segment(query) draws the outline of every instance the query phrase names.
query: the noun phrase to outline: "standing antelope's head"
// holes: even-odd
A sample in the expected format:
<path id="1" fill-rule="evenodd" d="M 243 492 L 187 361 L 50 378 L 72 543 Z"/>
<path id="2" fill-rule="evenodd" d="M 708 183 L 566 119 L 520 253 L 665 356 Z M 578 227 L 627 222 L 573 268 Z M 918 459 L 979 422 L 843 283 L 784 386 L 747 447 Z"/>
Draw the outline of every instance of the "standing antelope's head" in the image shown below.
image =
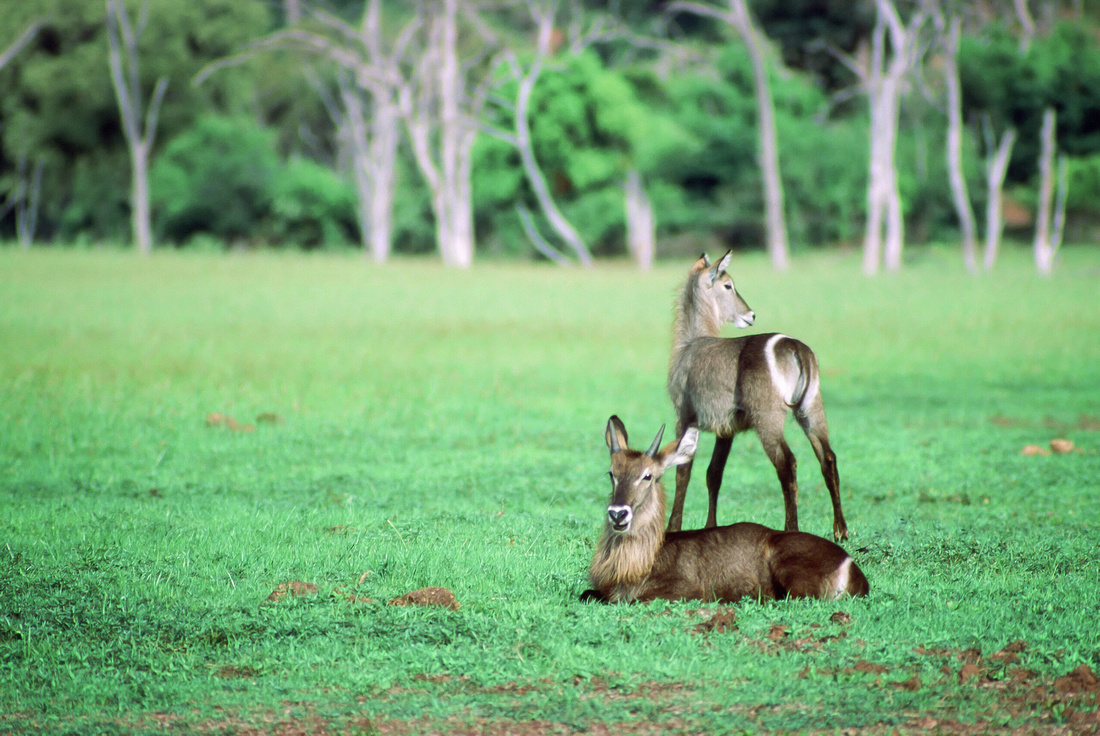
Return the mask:
<path id="1" fill-rule="evenodd" d="M 698 430 L 693 426 L 688 427 L 681 438 L 660 448 L 664 425 L 660 429 L 647 451 L 639 452 L 628 448 L 626 428 L 616 415 L 609 419 L 605 435 L 611 457 L 610 475 L 612 484 L 612 493 L 607 511 L 608 527 L 613 533 L 625 535 L 640 533 L 652 528 L 663 529 L 665 521 L 665 498 L 660 478 L 668 468 L 686 463 L 692 458 L 698 444 Z"/>
<path id="2" fill-rule="evenodd" d="M 713 312 L 711 316 L 717 320 L 719 324 L 731 323 L 738 328 L 746 328 L 754 324 L 755 316 L 753 311 L 737 291 L 734 282 L 726 270 L 732 255 L 732 248 L 713 266 L 705 253 L 696 261 L 692 268 L 692 274 L 695 279 L 696 295 L 701 301 L 699 306 L 707 305 Z"/>

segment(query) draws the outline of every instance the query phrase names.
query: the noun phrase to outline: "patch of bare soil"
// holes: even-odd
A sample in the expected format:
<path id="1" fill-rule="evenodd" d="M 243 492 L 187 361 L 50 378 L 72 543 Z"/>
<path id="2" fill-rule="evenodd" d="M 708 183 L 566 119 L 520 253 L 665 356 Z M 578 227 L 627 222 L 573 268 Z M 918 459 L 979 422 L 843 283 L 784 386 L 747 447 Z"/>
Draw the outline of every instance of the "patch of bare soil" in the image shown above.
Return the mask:
<path id="1" fill-rule="evenodd" d="M 268 597 L 265 602 L 278 602 L 288 597 L 296 597 L 313 595 L 318 592 L 318 586 L 312 583 L 301 581 L 289 581 L 278 585 Z"/>
<path id="2" fill-rule="evenodd" d="M 688 616 L 700 616 L 703 620 L 692 627 L 692 631 L 697 634 L 722 633 L 737 631 L 735 609 L 722 607 L 714 610 L 708 609 L 694 609 L 687 612 Z"/>
<path id="3" fill-rule="evenodd" d="M 388 601 L 391 606 L 407 606 L 411 605 L 426 606 L 435 606 L 447 608 L 451 610 L 458 610 L 460 605 L 453 593 L 445 587 L 427 587 L 406 594 Z"/>

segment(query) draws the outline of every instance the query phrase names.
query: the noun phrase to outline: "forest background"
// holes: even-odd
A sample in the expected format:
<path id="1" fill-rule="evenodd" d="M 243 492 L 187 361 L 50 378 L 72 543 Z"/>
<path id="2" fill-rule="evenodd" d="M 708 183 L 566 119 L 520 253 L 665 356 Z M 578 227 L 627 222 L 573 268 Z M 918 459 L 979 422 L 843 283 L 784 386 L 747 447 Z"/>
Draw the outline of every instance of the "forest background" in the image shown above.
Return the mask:
<path id="1" fill-rule="evenodd" d="M 580 263 L 630 253 L 644 268 L 656 257 L 767 247 L 776 268 L 785 268 L 789 252 L 834 245 L 862 247 L 864 271 L 901 267 L 903 243 L 950 243 L 968 269 L 993 268 L 1001 233 L 1034 243 L 1039 271 L 1050 272 L 1060 242 L 1095 243 L 1100 222 L 1100 4 L 1086 0 L 952 2 L 948 0 L 735 0 L 716 6 L 685 2 L 275 0 L 23 0 L 0 15 L 0 163 L 0 238 L 31 245 L 127 243 L 144 252 L 152 248 L 359 248 L 379 262 L 398 254 L 438 253 L 449 265 L 468 266 L 476 257 L 533 257 Z"/>

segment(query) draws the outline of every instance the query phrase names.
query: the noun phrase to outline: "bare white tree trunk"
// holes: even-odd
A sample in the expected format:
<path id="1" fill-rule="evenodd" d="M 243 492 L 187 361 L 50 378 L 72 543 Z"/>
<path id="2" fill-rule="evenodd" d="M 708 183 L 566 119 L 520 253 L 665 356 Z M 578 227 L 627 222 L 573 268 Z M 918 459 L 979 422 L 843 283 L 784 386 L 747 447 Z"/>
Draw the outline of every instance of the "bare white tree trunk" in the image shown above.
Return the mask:
<path id="1" fill-rule="evenodd" d="M 977 272 L 976 224 L 963 169 L 962 150 L 963 130 L 961 89 L 957 59 L 961 24 L 961 17 L 955 15 L 946 26 L 941 15 L 937 14 L 937 24 L 940 28 L 944 52 L 943 57 L 947 115 L 948 123 L 946 149 L 948 172 L 954 203 L 960 226 L 964 265 L 969 272 Z"/>
<path id="2" fill-rule="evenodd" d="M 300 22 L 302 15 L 301 0 L 283 0 L 285 20 L 288 25 L 293 25 Z"/>
<path id="3" fill-rule="evenodd" d="M 381 263 L 388 259 L 392 243 L 393 213 L 396 179 L 397 150 L 400 136 L 400 116 L 396 102 L 391 91 L 384 97 L 375 97 L 375 110 L 371 125 L 369 167 L 372 186 L 369 203 L 369 249 L 375 261 Z"/>
<path id="4" fill-rule="evenodd" d="M 645 191 L 641 176 L 637 170 L 632 169 L 628 174 L 624 183 L 627 244 L 629 252 L 641 270 L 646 271 L 652 267 L 656 248 L 656 223 L 652 204 Z"/>
<path id="5" fill-rule="evenodd" d="M 315 8 L 310 11 L 311 18 L 329 29 L 330 33 L 322 34 L 300 28 L 282 30 L 260 39 L 243 54 L 208 65 L 195 77 L 198 83 L 222 67 L 238 64 L 265 51 L 290 49 L 307 51 L 323 55 L 355 78 L 351 85 L 346 76 L 338 76 L 339 104 L 326 103 L 350 158 L 357 195 L 357 213 L 361 239 L 365 252 L 380 264 L 389 258 L 392 240 L 392 218 L 397 147 L 399 143 L 402 113 L 399 107 L 399 91 L 403 84 L 400 73 L 407 47 L 422 21 L 417 17 L 393 36 L 392 47 L 387 50 L 382 27 L 381 0 L 367 0 L 359 29 L 336 16 Z"/>
<path id="6" fill-rule="evenodd" d="M 758 162 L 763 180 L 766 211 L 767 248 L 774 269 L 785 272 L 789 266 L 789 250 L 785 217 L 784 198 L 779 160 L 774 105 L 767 76 L 767 69 L 761 34 L 754 25 L 745 0 L 730 0 L 730 12 L 734 25 L 747 49 L 752 63 L 757 114 L 758 138 Z"/>
<path id="7" fill-rule="evenodd" d="M 457 51 L 458 28 L 457 24 L 458 0 L 443 0 L 443 12 L 432 19 L 438 25 L 438 79 L 440 152 L 441 188 L 438 194 L 440 220 L 446 221 L 446 227 L 440 228 L 439 246 L 445 262 L 450 265 L 465 268 L 472 264 L 473 255 L 472 204 L 469 175 L 470 151 L 477 131 L 470 122 L 464 118 L 460 99 L 466 88 L 461 73 Z"/>
<path id="8" fill-rule="evenodd" d="M 1002 210 L 1003 198 L 1003 185 L 1016 136 L 1016 129 L 1011 127 L 1003 133 L 997 146 L 993 147 L 993 135 L 991 127 L 988 123 L 984 126 L 987 152 L 986 169 L 987 199 L 986 220 L 986 229 L 983 260 L 983 267 L 987 272 L 993 269 L 998 253 L 1004 223 Z"/>
<path id="9" fill-rule="evenodd" d="M 545 61 L 552 52 L 556 2 L 539 2 L 528 0 L 527 5 L 536 25 L 536 44 L 535 55 L 529 67 L 524 69 L 512 49 L 506 51 L 505 57 L 512 76 L 518 82 L 514 107 L 514 129 L 510 134 L 494 133 L 500 138 L 512 144 L 518 153 L 527 179 L 543 214 L 556 234 L 571 250 L 580 264 L 587 267 L 592 265 L 592 258 L 587 244 L 557 206 L 545 177 L 535 155 L 530 127 L 530 101 Z M 554 249 L 542 239 L 532 222 L 524 221 L 524 227 L 536 248 L 545 254 Z M 553 257 L 555 261 L 561 262 L 561 258 Z"/>
<path id="10" fill-rule="evenodd" d="M 876 273 L 883 262 L 887 270 L 897 270 L 901 267 L 904 238 L 904 219 L 901 204 L 895 158 L 900 102 L 903 80 L 915 62 L 917 33 L 924 20 L 923 9 L 915 11 L 907 26 L 903 24 L 891 0 L 876 0 L 877 16 L 872 38 L 872 52 L 869 70 L 864 77 L 869 99 L 870 119 L 870 152 L 867 225 L 864 239 L 863 272 L 869 275 Z M 888 62 L 886 49 L 887 33 L 892 51 Z"/>
<path id="11" fill-rule="evenodd" d="M 35 20 L 17 37 L 7 49 L 0 53 L 0 69 L 3 69 L 10 61 L 17 54 L 33 40 L 41 28 L 43 22 Z"/>
<path id="12" fill-rule="evenodd" d="M 1040 175 L 1039 198 L 1037 207 L 1034 246 L 1034 258 L 1038 272 L 1045 277 L 1053 272 L 1056 256 L 1061 244 L 1067 188 L 1067 167 L 1064 155 L 1058 158 L 1058 203 L 1054 204 L 1056 141 L 1056 117 L 1054 109 L 1048 107 L 1044 113 L 1041 134 L 1041 149 L 1039 165 Z"/>
<path id="13" fill-rule="evenodd" d="M 392 220 L 397 146 L 399 139 L 400 115 L 391 89 L 376 89 L 372 94 L 373 114 L 368 121 L 361 87 L 349 85 L 342 76 L 339 81 L 342 113 L 338 113 L 344 138 L 351 156 L 351 167 L 357 195 L 357 212 L 361 241 L 367 254 L 377 263 L 386 263 L 390 254 L 392 239 Z"/>
<path id="14" fill-rule="evenodd" d="M 123 0 L 106 0 L 110 68 L 124 134 L 130 151 L 132 173 L 131 182 L 131 228 L 138 253 L 148 255 L 152 250 L 152 238 L 148 183 L 148 168 L 158 114 L 168 81 L 164 76 L 158 80 L 148 108 L 144 114 L 144 129 L 142 125 L 142 105 L 138 63 L 138 41 L 144 28 L 149 3 L 143 4 L 137 27 L 132 26 Z"/>
<path id="15" fill-rule="evenodd" d="M 487 94 L 486 88 L 469 85 L 458 57 L 458 0 L 442 0 L 423 21 L 427 29 L 425 47 L 413 79 L 404 81 L 400 86 L 398 100 L 410 137 L 416 162 L 429 188 L 431 205 L 436 222 L 437 244 L 445 264 L 466 269 L 472 264 L 474 252 L 474 234 L 471 177 L 473 145 L 477 134 L 477 122 Z"/>
<path id="16" fill-rule="evenodd" d="M 36 163 L 28 181 L 26 157 L 21 156 L 18 163 L 18 184 L 13 203 L 15 212 L 17 240 L 23 250 L 28 250 L 33 242 L 37 226 L 42 176 L 44 165 L 40 159 Z"/>
<path id="17" fill-rule="evenodd" d="M 344 76 L 340 74 L 338 81 L 341 105 L 339 111 L 333 110 L 329 113 L 336 119 L 341 142 L 350 158 L 350 166 L 355 187 L 357 205 L 356 210 L 361 242 L 366 253 L 371 253 L 378 262 L 378 256 L 370 245 L 370 207 L 372 188 L 369 172 L 370 162 L 368 127 L 359 88 L 350 84 Z"/>
<path id="18" fill-rule="evenodd" d="M 747 49 L 753 69 L 754 89 L 757 114 L 757 158 L 761 173 L 766 211 L 766 226 L 767 248 L 773 267 L 784 272 L 789 266 L 789 251 L 782 181 L 779 160 L 774 105 L 767 76 L 764 42 L 752 19 L 746 0 L 729 0 L 729 11 L 723 12 L 714 7 L 693 2 L 673 2 L 668 10 L 681 10 L 725 21 L 736 31 Z"/>
<path id="19" fill-rule="evenodd" d="M 1014 4 L 1018 20 L 1021 25 L 1020 48 L 1020 53 L 1026 53 L 1035 34 L 1036 26 L 1033 18 L 1028 7 L 1027 0 L 1014 0 Z"/>

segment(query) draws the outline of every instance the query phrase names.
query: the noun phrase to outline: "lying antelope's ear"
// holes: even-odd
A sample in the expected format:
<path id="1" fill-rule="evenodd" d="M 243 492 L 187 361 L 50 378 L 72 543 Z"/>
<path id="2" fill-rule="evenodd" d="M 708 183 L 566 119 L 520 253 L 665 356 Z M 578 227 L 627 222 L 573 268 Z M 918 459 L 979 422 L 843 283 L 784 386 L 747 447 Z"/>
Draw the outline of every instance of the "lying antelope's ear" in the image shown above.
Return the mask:
<path id="1" fill-rule="evenodd" d="M 709 267 L 711 262 L 704 251 L 692 267 L 692 272 L 699 272 Z"/>
<path id="2" fill-rule="evenodd" d="M 628 446 L 627 432 L 622 422 L 616 415 L 612 415 L 609 420 L 605 433 L 605 440 L 612 455 L 620 452 Z"/>
<path id="3" fill-rule="evenodd" d="M 658 457 L 664 468 L 682 465 L 690 461 L 697 449 L 699 434 L 698 429 L 694 426 L 689 426 L 680 439 L 669 443 L 660 452 Z"/>
<path id="4" fill-rule="evenodd" d="M 666 426 L 662 424 L 658 432 L 650 446 L 644 454 L 649 457 L 655 458 L 660 446 L 660 443 Z"/>

